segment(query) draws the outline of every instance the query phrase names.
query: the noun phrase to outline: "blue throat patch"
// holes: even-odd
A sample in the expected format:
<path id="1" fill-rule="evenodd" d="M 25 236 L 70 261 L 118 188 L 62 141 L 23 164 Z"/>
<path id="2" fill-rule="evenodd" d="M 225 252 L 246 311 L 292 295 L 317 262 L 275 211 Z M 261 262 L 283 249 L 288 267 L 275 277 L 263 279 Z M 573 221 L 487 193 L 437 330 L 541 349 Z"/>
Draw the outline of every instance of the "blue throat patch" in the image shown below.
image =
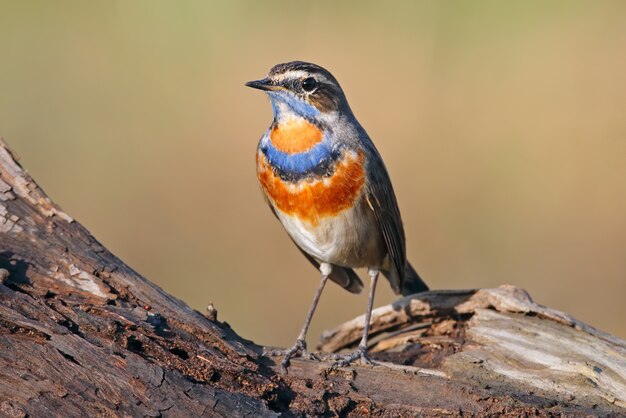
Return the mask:
<path id="1" fill-rule="evenodd" d="M 260 145 L 260 149 L 268 160 L 269 164 L 282 180 L 296 182 L 304 178 L 328 176 L 333 173 L 335 163 L 341 155 L 341 150 L 332 146 L 325 133 L 322 140 L 307 151 L 299 153 L 286 153 L 275 148 L 271 142 L 268 130 Z M 275 120 L 279 120 L 285 116 L 298 116 L 312 121 L 321 113 L 316 107 L 286 92 L 280 91 L 268 91 L 268 95 L 272 105 Z"/>
<path id="2" fill-rule="evenodd" d="M 279 102 L 283 103 L 288 106 L 293 113 L 302 117 L 309 119 L 313 118 L 319 115 L 320 111 L 314 106 L 306 102 L 295 97 L 289 93 L 281 91 L 267 91 L 268 95 L 270 99 L 275 119 L 281 116 L 281 112 L 278 106 Z"/>

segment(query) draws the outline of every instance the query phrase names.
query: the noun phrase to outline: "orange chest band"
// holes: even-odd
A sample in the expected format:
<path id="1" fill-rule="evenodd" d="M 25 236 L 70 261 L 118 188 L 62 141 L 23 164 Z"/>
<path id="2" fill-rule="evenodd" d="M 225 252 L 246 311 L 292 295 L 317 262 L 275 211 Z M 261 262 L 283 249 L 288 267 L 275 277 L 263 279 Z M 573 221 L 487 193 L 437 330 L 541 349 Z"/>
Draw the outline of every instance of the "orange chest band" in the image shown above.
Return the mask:
<path id="1" fill-rule="evenodd" d="M 360 196 L 365 182 L 364 155 L 361 151 L 358 155 L 348 154 L 338 163 L 332 176 L 316 179 L 304 179 L 296 183 L 290 183 L 283 180 L 271 169 L 264 155 L 258 156 L 258 178 L 262 188 L 267 196 L 277 209 L 289 215 L 295 216 L 302 220 L 311 224 L 317 224 L 321 218 L 335 215 L 353 206 Z"/>

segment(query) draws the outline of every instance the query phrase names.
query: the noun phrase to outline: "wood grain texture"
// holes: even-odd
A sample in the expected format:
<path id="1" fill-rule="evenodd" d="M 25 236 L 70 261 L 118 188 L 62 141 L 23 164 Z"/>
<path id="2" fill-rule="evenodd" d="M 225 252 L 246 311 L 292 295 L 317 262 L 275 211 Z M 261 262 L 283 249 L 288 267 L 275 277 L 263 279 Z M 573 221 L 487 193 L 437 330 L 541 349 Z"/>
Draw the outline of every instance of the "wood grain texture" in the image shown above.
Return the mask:
<path id="1" fill-rule="evenodd" d="M 535 304 L 523 290 L 507 286 L 495 289 L 431 292 L 405 298 L 374 311 L 372 350 L 377 366 L 331 369 L 331 355 L 321 355 L 322 361 L 295 359 L 286 377 L 277 373 L 279 359 L 262 356 L 263 348 L 238 336 L 226 323 L 218 322 L 215 305 L 203 316 L 129 268 L 94 239 L 86 229 L 55 205 L 23 169 L 0 139 L 0 417 L 81 416 L 378 416 L 618 416 L 626 414 L 624 387 L 625 343 L 561 313 Z M 359 340 L 363 322 L 357 318 L 325 334 L 321 346 L 328 352 L 353 346 Z"/>
<path id="2" fill-rule="evenodd" d="M 262 374 L 254 360 L 258 358 L 253 346 L 236 336 L 227 326 L 211 321 L 136 273 L 104 248 L 79 224 L 53 204 L 18 164 L 3 141 L 0 145 L 0 268 L 4 270 L 0 294 L 0 416 L 213 416 L 276 415 L 268 406 L 278 385 L 271 380 L 271 373 Z"/>
<path id="3" fill-rule="evenodd" d="M 566 404 L 597 408 L 601 405 L 608 409 L 616 408 L 626 415 L 626 342 L 587 325 L 564 313 L 536 304 L 524 290 L 511 286 L 505 285 L 498 288 L 462 291 L 433 291 L 400 299 L 396 303 L 376 309 L 372 314 L 372 338 L 371 350 L 386 358 L 394 359 L 395 354 L 420 349 L 436 359 L 445 377 L 454 381 L 477 384 L 493 391 L 523 399 L 529 396 L 550 400 L 556 404 Z M 363 318 L 359 317 L 325 333 L 320 348 L 330 351 L 335 351 L 354 346 L 360 337 L 363 327 Z M 403 360 L 405 365 L 419 364 L 423 360 L 417 355 L 413 361 Z"/>

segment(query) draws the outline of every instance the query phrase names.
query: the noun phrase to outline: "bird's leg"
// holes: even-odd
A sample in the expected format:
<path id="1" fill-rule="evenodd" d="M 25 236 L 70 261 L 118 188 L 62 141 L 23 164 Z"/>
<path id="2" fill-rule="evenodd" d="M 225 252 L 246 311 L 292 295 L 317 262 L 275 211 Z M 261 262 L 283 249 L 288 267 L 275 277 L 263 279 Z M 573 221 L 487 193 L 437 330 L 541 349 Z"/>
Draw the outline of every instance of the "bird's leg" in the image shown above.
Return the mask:
<path id="1" fill-rule="evenodd" d="M 371 315 L 375 293 L 376 286 L 379 274 L 379 270 L 369 269 L 368 274 L 371 279 L 371 283 L 367 309 L 365 315 L 365 320 L 363 336 L 357 348 L 354 352 L 344 356 L 340 356 L 338 360 L 334 363 L 332 367 L 343 367 L 347 366 L 354 361 L 360 359 L 362 364 L 373 365 L 367 354 L 368 349 L 367 344 L 370 325 Z"/>
<path id="2" fill-rule="evenodd" d="M 309 310 L 302 328 L 294 345 L 290 349 L 284 350 L 277 350 L 269 352 L 270 355 L 284 355 L 281 365 L 281 372 L 286 375 L 287 371 L 287 368 L 292 357 L 298 354 L 303 357 L 311 359 L 317 359 L 317 357 L 306 351 L 306 335 L 311 321 L 323 290 L 330 274 L 332 270 L 332 265 L 323 262 L 320 266 L 320 270 L 322 274 L 322 278 L 319 286 L 314 296 L 312 304 Z"/>

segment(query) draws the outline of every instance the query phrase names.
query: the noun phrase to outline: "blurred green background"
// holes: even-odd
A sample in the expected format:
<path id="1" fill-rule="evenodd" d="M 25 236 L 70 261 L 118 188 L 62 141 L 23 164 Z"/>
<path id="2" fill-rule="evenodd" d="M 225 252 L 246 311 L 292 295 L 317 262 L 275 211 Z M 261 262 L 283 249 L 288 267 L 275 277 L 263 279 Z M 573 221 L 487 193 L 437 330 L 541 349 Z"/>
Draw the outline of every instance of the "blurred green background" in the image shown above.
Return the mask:
<path id="1" fill-rule="evenodd" d="M 318 2 L 166 1 L 0 1 L 0 132 L 48 194 L 110 249 L 137 270 L 200 311 L 213 300 L 220 315 L 241 334 L 260 343 L 287 346 L 296 337 L 318 281 L 318 274 L 293 246 L 264 203 L 256 182 L 254 158 L 257 141 L 271 121 L 271 109 L 264 95 L 244 87 L 244 82 L 262 77 L 273 64 L 296 59 L 313 61 L 330 69 L 343 85 L 354 111 L 381 150 L 394 182 L 407 233 L 409 258 L 433 288 L 489 287 L 509 283 L 526 288 L 538 302 L 569 312 L 585 322 L 626 338 L 626 20 L 626 1 L 536 1 Z M 315 344 L 321 331 L 364 312 L 365 294 L 354 296 L 333 285 L 324 294 L 308 340 Z M 375 305 L 387 304 L 395 298 L 383 281 Z"/>

